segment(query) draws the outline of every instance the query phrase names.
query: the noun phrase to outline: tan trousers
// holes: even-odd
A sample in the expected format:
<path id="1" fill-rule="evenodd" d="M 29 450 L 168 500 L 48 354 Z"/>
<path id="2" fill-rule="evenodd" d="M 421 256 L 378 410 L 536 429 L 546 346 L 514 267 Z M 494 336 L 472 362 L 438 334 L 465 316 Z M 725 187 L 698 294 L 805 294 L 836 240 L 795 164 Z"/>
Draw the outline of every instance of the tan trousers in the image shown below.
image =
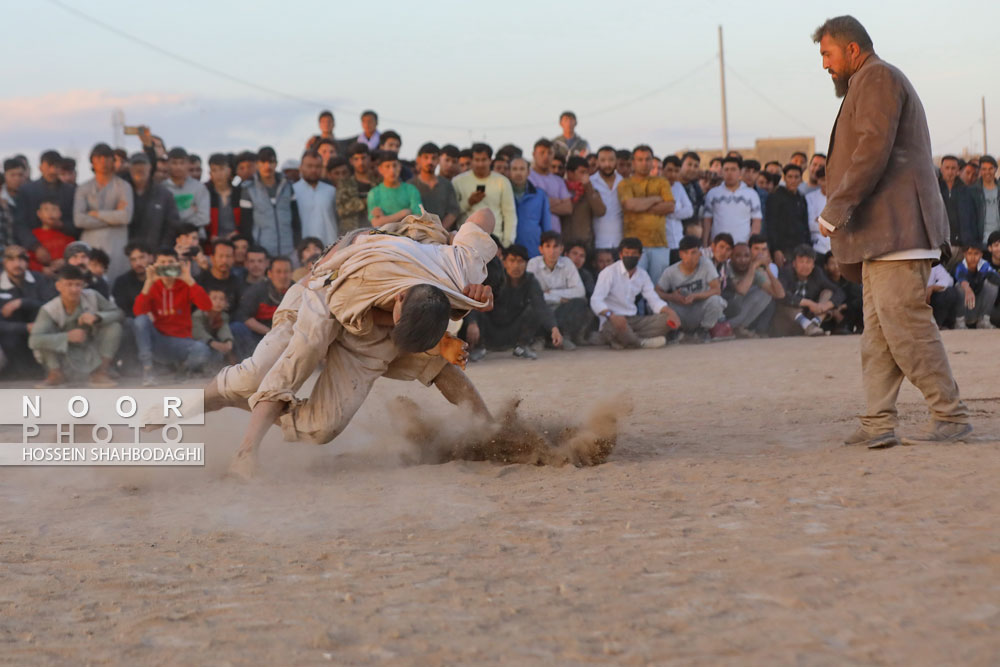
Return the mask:
<path id="1" fill-rule="evenodd" d="M 860 416 L 863 427 L 870 432 L 880 432 L 895 428 L 898 422 L 896 404 L 900 387 L 904 376 L 921 391 L 935 420 L 964 423 L 968 421 L 967 409 L 961 400 L 931 308 L 925 301 L 925 289 L 931 269 L 930 260 L 909 260 L 905 261 L 865 261 L 862 267 L 865 327 L 861 343 L 862 373 L 867 402 L 867 414 Z"/>
<path id="2" fill-rule="evenodd" d="M 668 325 L 668 317 L 664 312 L 651 315 L 638 316 L 626 316 L 627 325 L 625 332 L 620 332 L 611 324 L 610 320 L 606 320 L 600 329 L 600 335 L 605 342 L 626 347 L 638 347 L 643 339 L 666 335 L 670 329 Z"/>
<path id="3" fill-rule="evenodd" d="M 416 380 L 429 386 L 448 362 L 443 357 L 426 354 L 400 354 L 389 338 L 389 328 L 376 328 L 367 336 L 346 335 L 337 321 L 330 316 L 321 294 L 294 284 L 275 316 L 272 329 L 257 346 L 252 356 L 237 365 L 224 368 L 217 377 L 220 394 L 227 399 L 242 398 L 249 399 L 251 407 L 261 400 L 289 402 L 289 411 L 280 418 L 284 435 L 290 442 L 303 440 L 320 444 L 328 442 L 343 430 L 366 398 L 375 380 L 382 376 L 403 381 Z M 297 398 L 296 393 L 322 363 L 323 367 L 308 400 Z"/>

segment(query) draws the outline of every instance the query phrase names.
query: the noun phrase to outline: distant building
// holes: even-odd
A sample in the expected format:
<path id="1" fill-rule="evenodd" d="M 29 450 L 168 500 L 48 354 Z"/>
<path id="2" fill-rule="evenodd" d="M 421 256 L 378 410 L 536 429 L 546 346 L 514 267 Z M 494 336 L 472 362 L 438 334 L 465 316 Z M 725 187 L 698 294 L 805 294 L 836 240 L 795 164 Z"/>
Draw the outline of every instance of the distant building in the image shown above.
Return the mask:
<path id="1" fill-rule="evenodd" d="M 787 163 L 792 153 L 799 151 L 804 152 L 808 156 L 814 155 L 816 148 L 815 137 L 788 137 L 786 138 L 771 138 L 757 139 L 753 148 L 735 147 L 730 148 L 729 151 L 735 151 L 741 154 L 744 159 L 755 159 L 764 164 L 770 161 L 778 161 L 783 165 Z M 721 148 L 701 149 L 686 149 L 679 151 L 675 155 L 680 156 L 689 150 L 693 150 L 699 154 L 704 166 L 714 157 L 723 157 L 728 151 L 724 152 Z"/>

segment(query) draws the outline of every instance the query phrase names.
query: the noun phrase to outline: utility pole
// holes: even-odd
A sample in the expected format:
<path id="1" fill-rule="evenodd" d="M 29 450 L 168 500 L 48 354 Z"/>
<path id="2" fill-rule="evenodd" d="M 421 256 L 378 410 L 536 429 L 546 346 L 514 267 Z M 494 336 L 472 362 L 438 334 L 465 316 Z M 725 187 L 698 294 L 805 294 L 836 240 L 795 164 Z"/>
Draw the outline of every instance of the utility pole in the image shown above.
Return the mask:
<path id="1" fill-rule="evenodd" d="M 983 148 L 982 152 L 984 155 L 988 153 L 987 146 L 987 131 L 986 124 L 985 101 L 984 95 L 981 99 L 982 124 L 983 138 Z"/>
<path id="2" fill-rule="evenodd" d="M 722 26 L 718 25 L 718 32 L 720 71 L 721 99 L 722 121 L 722 140 L 723 154 L 728 153 L 728 128 L 725 79 L 725 70 L 723 46 L 723 35 Z"/>

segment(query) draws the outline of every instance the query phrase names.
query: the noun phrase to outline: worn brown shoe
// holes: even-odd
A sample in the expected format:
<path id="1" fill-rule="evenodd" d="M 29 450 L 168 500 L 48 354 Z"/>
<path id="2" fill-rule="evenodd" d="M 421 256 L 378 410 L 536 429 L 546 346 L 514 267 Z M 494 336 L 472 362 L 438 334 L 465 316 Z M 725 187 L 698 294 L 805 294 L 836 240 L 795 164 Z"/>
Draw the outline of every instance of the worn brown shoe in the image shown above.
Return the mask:
<path id="1" fill-rule="evenodd" d="M 64 374 L 58 369 L 49 370 L 47 377 L 41 382 L 35 385 L 38 388 L 49 388 L 58 387 L 64 385 L 66 380 Z"/>
<path id="2" fill-rule="evenodd" d="M 973 431 L 971 424 L 965 423 L 934 421 L 929 427 L 919 434 L 902 438 L 902 444 L 907 445 L 952 443 L 961 441 Z"/>
<path id="3" fill-rule="evenodd" d="M 118 386 L 118 384 L 106 371 L 98 369 L 91 373 L 88 384 L 90 387 L 97 388 L 112 388 Z"/>
<path id="4" fill-rule="evenodd" d="M 871 449 L 879 449 L 892 447 L 900 443 L 896 436 L 894 430 L 890 430 L 879 433 L 872 433 L 866 430 L 862 427 L 860 427 L 843 441 L 845 445 L 863 445 Z"/>

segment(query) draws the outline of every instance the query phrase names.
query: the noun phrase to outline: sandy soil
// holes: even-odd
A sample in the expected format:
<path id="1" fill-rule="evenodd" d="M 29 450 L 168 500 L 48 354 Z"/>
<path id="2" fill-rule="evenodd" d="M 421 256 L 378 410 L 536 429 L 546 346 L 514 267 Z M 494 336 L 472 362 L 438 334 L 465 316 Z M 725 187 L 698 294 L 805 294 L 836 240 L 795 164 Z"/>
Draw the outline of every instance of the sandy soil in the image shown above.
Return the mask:
<path id="1" fill-rule="evenodd" d="M 857 338 L 748 341 L 650 351 L 546 353 L 535 363 L 495 354 L 470 371 L 493 406 L 517 392 L 524 412 L 552 422 L 583 419 L 592 404 L 625 391 L 634 402 L 610 462 L 593 468 L 541 467 L 465 461 L 410 467 L 398 463 L 407 448 L 383 407 L 404 393 L 435 414 L 455 418 L 438 395 L 418 385 L 381 380 L 367 406 L 337 443 L 323 447 L 283 444 L 275 428 L 268 437 L 260 478 L 246 485 L 221 477 L 246 415 L 230 409 L 214 416 L 206 428 L 210 459 L 205 469 L 1 469 L 0 483 L 0 664 L 259 665 L 338 664 L 621 664 L 984 665 L 1000 663 L 1000 467 L 997 332 L 945 332 L 950 357 L 975 419 L 978 436 L 966 444 L 871 451 L 838 445 L 861 405 Z M 920 397 L 909 385 L 900 396 L 904 430 L 917 428 L 927 417 Z"/>

